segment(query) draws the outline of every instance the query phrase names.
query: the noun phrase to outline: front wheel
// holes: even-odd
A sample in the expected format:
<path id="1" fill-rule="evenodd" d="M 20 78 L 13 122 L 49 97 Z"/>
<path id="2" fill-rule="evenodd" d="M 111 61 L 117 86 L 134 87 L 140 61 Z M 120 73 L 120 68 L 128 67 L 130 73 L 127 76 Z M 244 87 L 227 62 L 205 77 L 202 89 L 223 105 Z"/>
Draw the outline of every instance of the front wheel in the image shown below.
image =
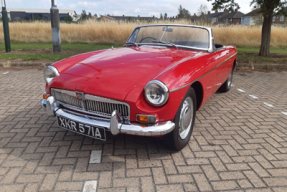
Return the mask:
<path id="1" fill-rule="evenodd" d="M 228 78 L 222 85 L 219 89 L 220 92 L 227 92 L 231 89 L 233 77 L 233 70 L 234 72 L 233 68 Z"/>
<path id="2" fill-rule="evenodd" d="M 168 147 L 178 151 L 182 149 L 187 145 L 190 140 L 191 135 L 193 130 L 195 120 L 196 108 L 197 110 L 196 101 L 196 95 L 194 90 L 191 86 L 186 94 L 176 114 L 175 119 L 174 117 L 175 128 L 172 132 L 164 136 L 163 139 L 164 142 Z"/>

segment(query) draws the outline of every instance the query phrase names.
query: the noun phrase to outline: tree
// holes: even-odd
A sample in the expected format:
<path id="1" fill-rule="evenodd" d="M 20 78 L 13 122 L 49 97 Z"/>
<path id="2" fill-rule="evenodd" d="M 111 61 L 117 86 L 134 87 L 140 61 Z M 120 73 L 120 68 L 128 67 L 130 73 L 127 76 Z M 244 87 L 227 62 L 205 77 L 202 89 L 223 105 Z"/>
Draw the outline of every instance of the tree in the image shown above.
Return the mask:
<path id="1" fill-rule="evenodd" d="M 83 20 L 87 20 L 87 16 L 88 18 L 86 11 L 84 10 L 83 9 L 81 15 L 80 19 Z"/>
<path id="2" fill-rule="evenodd" d="M 87 17 L 87 19 L 92 19 L 92 15 L 90 11 Z"/>
<path id="3" fill-rule="evenodd" d="M 202 3 L 198 9 L 198 15 L 206 15 L 208 13 L 208 9 L 207 5 L 203 4 Z"/>
<path id="4" fill-rule="evenodd" d="M 163 20 L 163 15 L 164 14 L 160 13 L 160 20 Z"/>
<path id="5" fill-rule="evenodd" d="M 166 12 L 164 15 L 164 20 L 167 20 L 168 18 L 168 16 Z"/>
<path id="6" fill-rule="evenodd" d="M 251 0 L 250 6 L 255 5 L 259 6 L 259 13 L 262 14 L 263 18 L 262 32 L 261 41 L 261 45 L 260 49 L 259 56 L 262 56 L 269 57 L 270 53 L 270 45 L 271 33 L 272 19 L 274 12 L 287 16 L 287 11 L 286 6 L 287 4 L 287 0 Z M 229 11 L 233 11 L 236 9 L 240 9 L 240 8 L 239 4 L 234 1 L 236 0 L 213 0 L 215 1 L 211 4 L 213 5 L 213 10 L 223 9 L 225 8 L 229 10 Z M 214 1 L 212 0 L 206 0 L 209 1 Z"/>
<path id="7" fill-rule="evenodd" d="M 183 9 L 181 5 L 180 6 L 178 9 L 178 13 L 179 12 L 177 16 L 179 17 L 177 18 L 183 18 Z"/>
<path id="8" fill-rule="evenodd" d="M 207 5 L 201 4 L 199 8 L 198 7 L 198 11 L 197 15 L 199 16 L 199 21 L 203 23 L 209 23 L 211 22 L 207 15 L 208 13 L 208 9 Z"/>
<path id="9" fill-rule="evenodd" d="M 34 17 L 34 21 L 35 20 L 39 21 L 43 19 L 38 15 L 35 15 Z"/>
<path id="10" fill-rule="evenodd" d="M 73 19 L 70 15 L 69 15 L 65 17 L 64 20 L 66 23 L 72 23 Z"/>
<path id="11" fill-rule="evenodd" d="M 97 18 L 98 17 L 97 14 L 94 14 L 94 18 Z"/>
<path id="12" fill-rule="evenodd" d="M 181 4 L 179 8 L 178 7 L 178 12 L 179 12 L 177 16 L 178 16 L 179 19 L 189 19 L 191 15 L 190 14 L 190 13 L 187 9 L 183 8 L 182 8 Z"/>

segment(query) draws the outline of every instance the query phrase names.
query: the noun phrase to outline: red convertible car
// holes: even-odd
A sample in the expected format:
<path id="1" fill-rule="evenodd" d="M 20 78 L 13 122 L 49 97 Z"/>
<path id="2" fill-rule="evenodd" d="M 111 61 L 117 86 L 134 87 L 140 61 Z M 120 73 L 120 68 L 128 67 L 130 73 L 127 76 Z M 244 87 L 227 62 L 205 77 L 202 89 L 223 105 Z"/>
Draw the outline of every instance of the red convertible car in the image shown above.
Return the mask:
<path id="1" fill-rule="evenodd" d="M 123 134 L 146 136 L 162 137 L 164 142 L 170 147 L 176 150 L 180 150 L 187 145 L 190 139 L 194 125 L 196 112 L 216 91 L 226 92 L 230 90 L 232 82 L 233 72 L 236 65 L 237 53 L 236 47 L 219 45 L 214 43 L 214 36 L 211 28 L 187 25 L 146 25 L 136 27 L 125 45 L 120 48 L 114 48 L 86 53 L 65 59 L 47 67 L 44 71 L 46 86 L 42 102 L 48 114 L 56 117 L 59 126 L 65 129 L 100 140 L 106 140 L 106 132 L 110 132 L 112 135 Z"/>

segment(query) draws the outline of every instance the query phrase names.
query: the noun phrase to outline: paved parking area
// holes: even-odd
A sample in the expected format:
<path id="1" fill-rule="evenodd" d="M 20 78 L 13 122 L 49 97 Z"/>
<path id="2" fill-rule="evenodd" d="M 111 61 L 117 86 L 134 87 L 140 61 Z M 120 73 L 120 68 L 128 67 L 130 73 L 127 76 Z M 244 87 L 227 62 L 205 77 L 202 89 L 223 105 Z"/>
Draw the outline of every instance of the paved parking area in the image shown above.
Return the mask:
<path id="1" fill-rule="evenodd" d="M 44 82 L 41 70 L 33 70 L 0 70 L 0 191 L 83 191 L 127 191 L 177 191 L 252 191 L 273 192 L 287 191 L 287 72 L 272 72 L 268 73 L 258 72 L 236 72 L 234 79 L 234 86 L 230 92 L 225 94 L 215 94 L 212 98 L 197 114 L 196 123 L 192 138 L 188 146 L 180 152 L 175 152 L 165 149 L 160 139 L 137 137 L 121 135 L 117 137 L 109 136 L 106 142 L 97 141 L 58 128 L 54 119 L 45 115 L 45 111 L 40 106 L 40 102 L 44 88 Z M 89 164 L 91 152 L 101 152 L 101 163 Z"/>

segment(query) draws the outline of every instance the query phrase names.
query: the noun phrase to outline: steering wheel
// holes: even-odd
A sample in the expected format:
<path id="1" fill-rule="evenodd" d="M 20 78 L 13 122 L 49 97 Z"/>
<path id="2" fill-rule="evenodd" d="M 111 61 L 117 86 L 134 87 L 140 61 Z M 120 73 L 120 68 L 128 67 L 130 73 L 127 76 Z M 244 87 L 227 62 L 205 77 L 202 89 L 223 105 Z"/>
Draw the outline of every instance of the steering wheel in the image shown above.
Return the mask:
<path id="1" fill-rule="evenodd" d="M 142 43 L 142 41 L 143 41 L 150 38 L 151 39 L 155 40 L 156 42 L 157 40 L 157 39 L 153 37 L 146 37 L 142 39 L 141 39 L 140 43 Z"/>

